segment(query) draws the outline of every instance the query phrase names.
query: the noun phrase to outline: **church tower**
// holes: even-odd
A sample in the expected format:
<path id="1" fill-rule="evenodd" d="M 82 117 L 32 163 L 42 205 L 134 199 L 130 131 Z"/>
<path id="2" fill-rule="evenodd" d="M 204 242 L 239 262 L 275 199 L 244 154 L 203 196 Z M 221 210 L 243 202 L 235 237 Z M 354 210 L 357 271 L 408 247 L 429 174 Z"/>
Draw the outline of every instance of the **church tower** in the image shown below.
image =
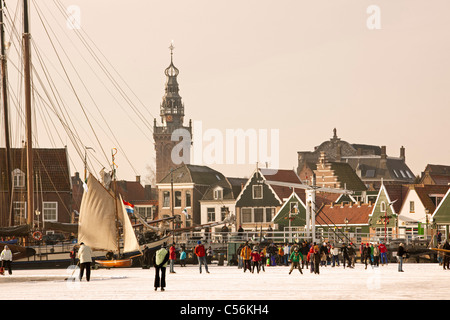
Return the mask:
<path id="1" fill-rule="evenodd" d="M 156 119 L 154 119 L 154 126 L 153 133 L 156 155 L 156 182 L 161 181 L 172 169 L 182 165 L 174 163 L 172 157 L 172 150 L 179 142 L 178 138 L 172 142 L 172 135 L 176 129 L 182 129 L 192 137 L 192 124 L 189 120 L 189 127 L 183 126 L 184 116 L 184 105 L 179 94 L 179 87 L 177 77 L 180 71 L 173 65 L 173 51 L 174 47 L 172 43 L 169 48 L 171 53 L 171 61 L 169 66 L 165 70 L 165 74 L 167 78 L 165 86 L 165 93 L 160 108 L 161 126 L 156 126 Z M 177 158 L 182 157 L 186 159 L 190 159 L 190 148 L 191 143 L 189 141 L 189 149 L 183 148 Z M 183 154 L 181 153 L 187 151 L 189 154 Z"/>

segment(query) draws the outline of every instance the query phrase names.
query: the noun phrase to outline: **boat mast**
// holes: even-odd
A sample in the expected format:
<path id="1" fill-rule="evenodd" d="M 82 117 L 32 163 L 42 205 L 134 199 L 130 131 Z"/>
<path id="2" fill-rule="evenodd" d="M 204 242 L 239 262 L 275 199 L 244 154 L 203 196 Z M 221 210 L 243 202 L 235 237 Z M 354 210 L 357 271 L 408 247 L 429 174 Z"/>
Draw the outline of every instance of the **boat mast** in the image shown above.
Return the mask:
<path id="1" fill-rule="evenodd" d="M 116 171 L 115 156 L 117 153 L 117 149 L 113 147 L 112 152 L 112 170 L 114 191 L 115 207 L 116 227 L 117 245 L 118 257 L 120 260 L 120 232 L 119 219 L 118 210 L 119 210 L 117 201 L 118 197 L 118 193 L 116 175 Z"/>
<path id="2" fill-rule="evenodd" d="M 32 129 L 31 122 L 32 124 L 31 107 L 31 79 L 30 56 L 30 40 L 28 10 L 28 0 L 23 0 L 23 34 L 22 38 L 23 48 L 24 78 L 26 122 L 26 137 L 27 159 L 27 224 L 33 227 L 33 220 L 34 210 L 33 195 L 34 191 L 33 186 L 33 164 L 32 133 Z"/>
<path id="3" fill-rule="evenodd" d="M 3 10 L 3 0 L 0 0 L 0 57 L 1 61 L 2 93 L 2 98 L 4 118 L 5 140 L 6 164 L 6 173 L 5 177 L 8 189 L 6 203 L 7 203 L 5 213 L 6 211 L 6 219 L 7 221 L 9 216 L 9 225 L 12 226 L 14 225 L 14 217 L 12 213 L 11 207 L 12 191 L 12 181 L 11 158 L 10 137 L 9 118 L 9 114 L 7 86 L 7 60 L 5 52 L 5 38 L 4 33 Z M 0 220 L 3 224 L 3 216 Z"/>

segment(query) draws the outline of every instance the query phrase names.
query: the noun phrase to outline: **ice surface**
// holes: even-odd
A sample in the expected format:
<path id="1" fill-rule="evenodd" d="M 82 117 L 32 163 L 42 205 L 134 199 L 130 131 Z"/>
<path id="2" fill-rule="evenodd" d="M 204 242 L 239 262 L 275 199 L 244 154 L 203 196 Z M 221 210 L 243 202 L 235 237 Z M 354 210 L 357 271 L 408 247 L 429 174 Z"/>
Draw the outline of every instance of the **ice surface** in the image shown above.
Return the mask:
<path id="1" fill-rule="evenodd" d="M 68 269 L 34 270 L 13 270 L 13 275 L 0 276 L 1 299 L 14 300 L 151 300 L 315 300 L 361 300 L 387 300 L 427 300 L 432 299 L 445 300 L 450 298 L 450 272 L 437 264 L 404 264 L 404 273 L 397 272 L 397 264 L 393 263 L 387 266 L 364 269 L 364 265 L 357 263 L 354 269 L 327 266 L 320 269 L 320 274 L 311 274 L 308 269 L 303 269 L 303 275 L 296 269 L 289 275 L 289 268 L 284 266 L 267 267 L 265 272 L 256 273 L 244 272 L 235 266 L 225 266 L 209 265 L 210 274 L 204 273 L 200 274 L 197 266 L 191 264 L 186 267 L 175 266 L 176 274 L 170 274 L 167 267 L 167 284 L 165 292 L 155 291 L 153 285 L 155 269 L 128 268 L 118 269 L 100 269 L 92 271 L 90 282 L 66 281 L 74 270 Z"/>

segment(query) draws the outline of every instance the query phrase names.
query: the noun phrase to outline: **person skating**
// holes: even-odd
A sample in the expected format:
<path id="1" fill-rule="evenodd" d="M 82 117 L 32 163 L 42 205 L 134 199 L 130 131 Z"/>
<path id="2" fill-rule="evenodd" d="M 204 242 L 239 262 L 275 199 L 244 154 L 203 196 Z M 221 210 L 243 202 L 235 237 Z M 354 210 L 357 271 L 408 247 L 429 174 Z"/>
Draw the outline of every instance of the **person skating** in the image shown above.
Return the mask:
<path id="1" fill-rule="evenodd" d="M 1 265 L 1 274 L 4 275 L 4 268 L 7 267 L 8 269 L 8 274 L 11 275 L 12 275 L 12 252 L 7 245 L 5 245 L 3 250 L 0 255 Z"/>
<path id="2" fill-rule="evenodd" d="M 448 252 L 443 252 L 443 267 L 444 271 L 445 269 L 449 270 L 450 268 L 450 253 Z M 442 247 L 442 249 L 446 250 L 450 250 L 450 245 L 448 240 L 445 240 L 445 242 Z"/>
<path id="3" fill-rule="evenodd" d="M 367 264 L 368 266 L 367 259 L 372 267 L 371 253 L 371 249 L 369 243 L 367 243 L 363 250 L 363 255 L 364 259 L 365 269 L 367 269 Z"/>
<path id="4" fill-rule="evenodd" d="M 303 260 L 303 256 L 301 252 L 299 250 L 298 246 L 295 246 L 293 251 L 289 257 L 289 261 L 291 262 L 291 267 L 289 273 L 290 275 L 294 268 L 298 268 L 298 269 L 302 275 L 303 274 L 302 272 L 301 261 Z"/>
<path id="5" fill-rule="evenodd" d="M 260 270 L 260 262 L 261 258 L 260 254 L 257 249 L 254 249 L 251 254 L 251 260 L 252 268 L 251 272 L 254 273 L 255 267 L 257 271 L 258 274 Z"/>
<path id="6" fill-rule="evenodd" d="M 84 270 L 86 270 L 86 279 L 89 283 L 90 279 L 91 270 L 92 256 L 92 252 L 90 247 L 81 242 L 80 247 L 78 253 L 78 257 L 80 265 L 79 281 L 80 280 L 81 281 L 83 277 Z"/>
<path id="7" fill-rule="evenodd" d="M 343 244 L 341 248 L 341 252 L 343 256 L 343 266 L 344 270 L 346 266 L 346 260 L 347 262 L 347 266 L 349 267 L 351 266 L 351 262 L 350 257 L 348 253 L 348 249 L 347 245 Z"/>
<path id="8" fill-rule="evenodd" d="M 245 273 L 247 269 L 250 270 L 251 270 L 250 261 L 251 263 L 251 250 L 247 242 L 242 249 L 241 252 L 241 256 L 243 260 L 243 265 L 244 271 Z"/>
<path id="9" fill-rule="evenodd" d="M 199 270 L 201 274 L 202 272 L 202 264 L 204 264 L 206 272 L 209 273 L 206 258 L 206 251 L 203 244 L 202 245 L 201 241 L 198 241 L 197 244 L 198 245 L 194 248 L 194 252 L 198 259 L 199 265 Z"/>
<path id="10" fill-rule="evenodd" d="M 174 271 L 174 267 L 176 258 L 176 250 L 174 242 L 169 249 L 169 259 L 170 269 L 170 273 L 177 273 Z"/>
<path id="11" fill-rule="evenodd" d="M 155 255 L 153 257 L 153 264 L 155 268 L 155 271 L 154 290 L 157 291 L 158 287 L 161 287 L 161 291 L 165 291 L 166 282 L 165 280 L 167 263 L 169 259 L 169 253 L 165 247 L 165 244 L 163 244 L 160 249 L 156 251 Z"/>
<path id="12" fill-rule="evenodd" d="M 402 267 L 403 265 L 403 260 L 404 256 L 406 253 L 406 251 L 404 247 L 403 243 L 400 243 L 400 244 L 397 251 L 398 269 L 399 272 L 404 272 Z"/>

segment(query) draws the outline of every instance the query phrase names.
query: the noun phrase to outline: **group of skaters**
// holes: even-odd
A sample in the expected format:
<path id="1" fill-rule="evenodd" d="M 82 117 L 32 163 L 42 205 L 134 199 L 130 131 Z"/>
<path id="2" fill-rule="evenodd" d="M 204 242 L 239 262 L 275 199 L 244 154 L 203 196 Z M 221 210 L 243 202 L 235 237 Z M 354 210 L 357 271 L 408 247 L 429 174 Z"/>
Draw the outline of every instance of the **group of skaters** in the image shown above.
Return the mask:
<path id="1" fill-rule="evenodd" d="M 294 269 L 298 269 L 301 274 L 303 274 L 302 269 L 310 269 L 310 273 L 320 274 L 320 267 L 327 267 L 329 264 L 332 267 L 338 267 L 342 264 L 343 268 L 354 268 L 357 254 L 355 250 L 359 249 L 352 243 L 336 245 L 326 242 L 319 244 L 314 242 L 310 243 L 305 240 L 298 243 L 294 243 L 276 244 L 272 243 L 265 245 L 248 243 L 248 241 L 240 245 L 236 252 L 238 259 L 238 268 L 246 272 L 248 269 L 251 273 L 265 271 L 265 266 L 290 266 L 289 275 Z M 360 258 L 366 269 L 368 265 L 375 267 L 383 266 L 388 264 L 387 248 L 384 243 L 361 243 L 359 248 Z"/>

